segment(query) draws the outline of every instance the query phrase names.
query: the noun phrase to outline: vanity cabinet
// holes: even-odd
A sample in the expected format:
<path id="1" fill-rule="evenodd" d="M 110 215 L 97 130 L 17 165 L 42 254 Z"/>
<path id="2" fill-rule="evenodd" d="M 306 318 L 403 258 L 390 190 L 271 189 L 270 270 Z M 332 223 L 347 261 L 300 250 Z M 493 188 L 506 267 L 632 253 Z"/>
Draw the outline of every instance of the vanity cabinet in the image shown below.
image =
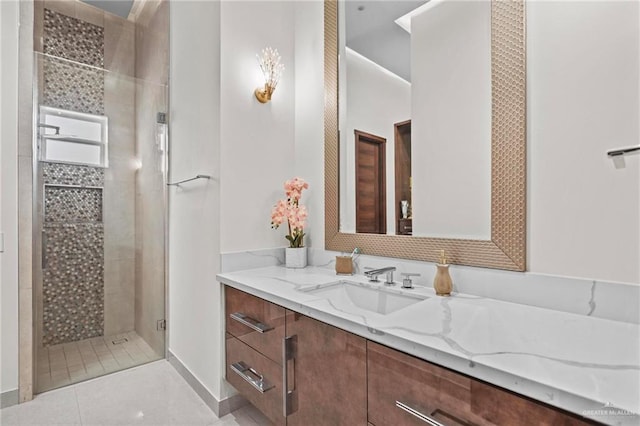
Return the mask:
<path id="1" fill-rule="evenodd" d="M 226 379 L 244 396 L 276 425 L 287 425 L 283 410 L 283 342 L 285 334 L 285 309 L 279 306 L 244 292 L 225 286 L 225 308 L 226 316 L 225 327 Z"/>
<path id="2" fill-rule="evenodd" d="M 406 425 L 456 426 L 463 425 L 526 425 L 571 426 L 595 424 L 587 420 L 373 342 L 340 329 L 235 289 L 225 285 L 226 328 L 226 379 L 276 425 L 298 426 L 351 425 L 371 426 Z"/>
<path id="3" fill-rule="evenodd" d="M 367 425 L 366 340 L 340 329 L 299 314 L 225 285 L 226 332 L 226 378 L 233 386 L 276 425 L 300 426 L 329 425 Z M 347 405 L 335 401 L 348 401 Z"/>

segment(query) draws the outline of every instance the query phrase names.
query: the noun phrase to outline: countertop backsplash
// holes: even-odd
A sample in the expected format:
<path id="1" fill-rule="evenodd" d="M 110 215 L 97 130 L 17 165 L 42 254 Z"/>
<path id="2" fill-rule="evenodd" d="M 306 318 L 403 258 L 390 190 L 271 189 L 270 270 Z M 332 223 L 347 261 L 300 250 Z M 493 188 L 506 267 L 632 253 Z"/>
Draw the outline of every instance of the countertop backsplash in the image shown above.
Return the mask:
<path id="1" fill-rule="evenodd" d="M 452 265 L 450 270 L 454 285 L 454 292 L 463 293 L 503 301 L 612 320 L 640 324 L 640 285 L 628 284 L 541 274 L 527 272 L 523 273 L 457 265 Z M 356 257 L 354 264 L 354 273 L 361 276 L 365 267 L 378 268 L 388 266 L 396 266 L 394 280 L 399 283 L 402 281 L 401 273 L 418 273 L 422 275 L 413 279 L 414 285 L 431 287 L 436 270 L 435 263 L 373 256 L 362 255 Z M 284 265 L 284 248 L 265 249 L 221 254 L 221 273 L 273 266 Z M 349 254 L 310 247 L 308 255 L 309 265 L 333 270 L 335 266 L 335 255 Z"/>

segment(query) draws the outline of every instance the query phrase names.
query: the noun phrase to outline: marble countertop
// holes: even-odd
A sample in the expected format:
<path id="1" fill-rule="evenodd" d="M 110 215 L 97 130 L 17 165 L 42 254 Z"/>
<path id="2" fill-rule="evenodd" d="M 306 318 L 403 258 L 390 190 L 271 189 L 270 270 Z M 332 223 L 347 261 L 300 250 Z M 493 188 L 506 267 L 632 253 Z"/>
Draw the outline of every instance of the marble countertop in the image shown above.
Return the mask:
<path id="1" fill-rule="evenodd" d="M 437 297 L 431 288 L 421 287 L 407 291 L 427 298 L 407 307 L 385 315 L 363 310 L 353 306 L 337 305 L 323 296 L 302 291 L 311 287 L 342 281 L 371 285 L 363 276 L 338 276 L 331 270 L 315 267 L 292 269 L 276 266 L 265 268 L 218 274 L 217 281 L 371 340 L 560 408 L 612 425 L 640 425 L 640 325 L 591 317 L 457 293 L 449 297 Z M 391 291 L 402 292 L 397 284 Z"/>

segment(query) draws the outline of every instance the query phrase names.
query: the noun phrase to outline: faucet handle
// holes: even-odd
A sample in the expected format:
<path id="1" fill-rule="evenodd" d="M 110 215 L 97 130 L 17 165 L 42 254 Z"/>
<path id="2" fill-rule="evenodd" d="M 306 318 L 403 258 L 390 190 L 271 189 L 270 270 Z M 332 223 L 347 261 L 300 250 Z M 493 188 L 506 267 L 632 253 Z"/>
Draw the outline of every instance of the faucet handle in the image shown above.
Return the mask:
<path id="1" fill-rule="evenodd" d="M 410 289 L 414 288 L 413 286 L 412 277 L 418 277 L 422 275 L 418 273 L 400 273 L 403 277 L 402 288 L 406 289 Z"/>

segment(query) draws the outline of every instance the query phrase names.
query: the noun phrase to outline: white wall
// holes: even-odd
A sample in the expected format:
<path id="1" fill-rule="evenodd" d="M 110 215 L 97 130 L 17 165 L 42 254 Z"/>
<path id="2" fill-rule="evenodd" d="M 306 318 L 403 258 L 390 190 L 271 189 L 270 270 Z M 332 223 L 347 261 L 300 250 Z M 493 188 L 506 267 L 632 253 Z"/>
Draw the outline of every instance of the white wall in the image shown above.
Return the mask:
<path id="1" fill-rule="evenodd" d="M 4 252 L 0 254 L 0 394 L 18 389 L 18 264 L 17 229 L 18 225 L 17 214 L 17 159 L 18 51 L 18 37 L 19 5 L 18 1 L 1 1 L 0 6 L 0 122 L 0 232 L 4 233 Z"/>
<path id="2" fill-rule="evenodd" d="M 491 235 L 491 2 L 443 1 L 413 18 L 411 24 L 411 45 L 413 85 L 412 95 L 412 167 L 413 235 L 436 237 L 451 237 L 489 240 Z"/>
<path id="3" fill-rule="evenodd" d="M 385 159 L 386 163 L 386 200 L 387 234 L 395 234 L 395 146 L 394 124 L 411 119 L 411 84 L 352 50 L 346 47 L 346 116 L 344 126 L 341 125 L 341 139 L 344 143 L 344 148 L 341 152 L 341 165 L 345 183 L 345 189 L 340 195 L 341 218 L 340 225 L 342 232 L 355 232 L 356 225 L 355 144 L 355 130 L 366 132 L 386 139 Z"/>
<path id="4" fill-rule="evenodd" d="M 225 252 L 276 247 L 284 247 L 287 243 L 285 226 L 276 231 L 270 228 L 270 217 L 271 209 L 278 199 L 284 198 L 283 183 L 295 174 L 294 113 L 295 72 L 294 65 L 294 2 L 282 1 L 227 1 L 221 3 L 222 22 L 221 31 L 221 163 L 221 250 Z M 265 86 L 255 55 L 268 46 L 278 49 L 285 67 L 283 76 L 270 102 L 261 105 L 254 96 L 255 88 Z"/>
<path id="5" fill-rule="evenodd" d="M 248 2 L 173 2 L 171 8 L 171 176 L 177 179 L 200 173 L 210 174 L 215 178 L 208 182 L 172 190 L 170 199 L 169 330 L 169 349 L 218 400 L 224 399 L 232 392 L 223 380 L 223 327 L 221 290 L 214 277 L 219 270 L 219 253 L 282 246 L 286 244 L 284 228 L 274 232 L 270 227 L 270 210 L 278 199 L 284 196 L 283 183 L 297 173 L 310 181 L 311 188 L 303 199 L 312 208 L 321 206 L 323 164 L 318 162 L 311 168 L 295 169 L 296 158 L 305 159 L 322 152 L 322 123 L 298 128 L 297 135 L 305 140 L 300 150 L 296 151 L 294 119 L 317 121 L 313 115 L 322 104 L 322 71 L 308 72 L 302 81 L 308 81 L 308 107 L 294 108 L 296 83 L 294 32 L 314 47 L 300 45 L 300 55 L 322 52 L 322 28 L 298 26 L 294 24 L 295 2 Z M 254 97 L 253 91 L 263 83 L 255 55 L 268 45 L 279 50 L 286 68 L 283 77 L 270 103 L 260 104 Z M 323 216 L 315 216 L 310 222 L 310 236 L 322 239 Z M 319 4 L 313 3 L 299 5 L 302 16 L 313 14 Z"/>
<path id="6" fill-rule="evenodd" d="M 219 183 L 220 143 L 220 2 L 171 2 L 170 13 L 170 47 L 171 51 L 170 84 L 170 179 L 181 179 L 198 174 L 207 174 L 213 177 L 210 181 L 199 181 L 183 187 L 170 189 L 169 234 L 169 349 L 216 398 L 220 399 L 224 392 L 221 381 L 222 362 L 223 326 L 220 310 L 221 290 L 214 277 L 219 270 L 220 236 L 220 187 Z"/>
<path id="7" fill-rule="evenodd" d="M 640 144 L 639 73 L 639 3 L 635 1 L 600 1 L 596 2 L 527 2 L 528 68 L 528 140 L 529 162 L 528 215 L 529 269 L 536 272 L 617 281 L 640 283 L 640 155 L 628 156 L 625 168 L 617 169 L 605 153 L 614 148 Z"/>

